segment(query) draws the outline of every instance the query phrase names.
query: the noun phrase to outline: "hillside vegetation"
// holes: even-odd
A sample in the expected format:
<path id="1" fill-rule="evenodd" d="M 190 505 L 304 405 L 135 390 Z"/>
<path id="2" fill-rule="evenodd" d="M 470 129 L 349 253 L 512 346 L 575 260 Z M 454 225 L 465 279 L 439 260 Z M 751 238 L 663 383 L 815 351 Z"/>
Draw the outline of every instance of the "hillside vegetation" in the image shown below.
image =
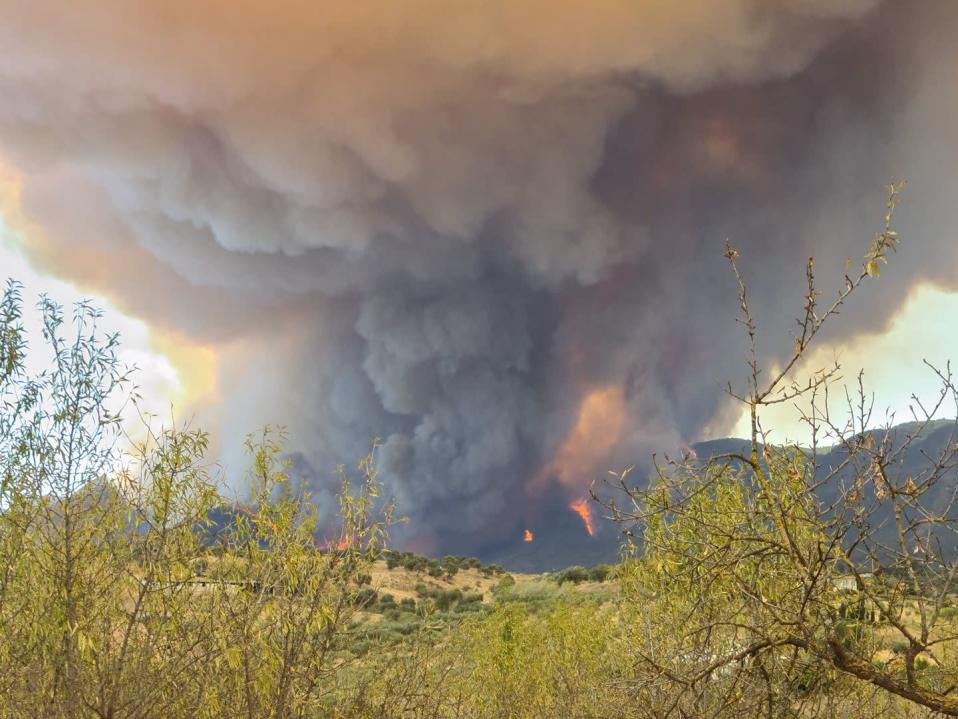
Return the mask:
<path id="1" fill-rule="evenodd" d="M 958 425 L 935 423 L 936 415 L 958 411 L 958 392 L 947 368 L 938 372 L 942 391 L 935 406 L 919 406 L 913 426 L 874 431 L 864 391 L 841 422 L 824 405 L 805 416 L 814 437 L 829 436 L 836 448 L 775 446 L 760 422 L 762 406 L 825 393 L 839 369 L 823 370 L 800 383 L 788 374 L 824 324 L 897 247 L 890 222 L 898 188 L 892 188 L 885 227 L 833 303 L 819 309 L 812 262 L 807 266 L 808 292 L 784 369 L 762 368 L 754 340 L 757 332 L 733 247 L 726 252 L 738 285 L 749 373 L 745 390 L 728 389 L 753 418 L 750 439 L 701 459 L 691 454 L 658 462 L 650 481 L 635 481 L 627 469 L 596 489 L 594 498 L 624 533 L 619 564 L 568 568 L 551 574 L 521 574 L 465 556 L 430 558 L 389 549 L 390 529 L 398 517 L 377 476 L 376 448 L 340 477 L 337 532 L 319 526 L 313 499 L 287 477 L 283 431 L 271 427 L 247 438 L 249 504 L 228 509 L 222 478 L 206 456 L 210 438 L 199 428 L 155 425 L 148 417 L 132 437 L 121 421 L 136 395 L 119 363 L 117 338 L 99 333 L 96 310 L 80 304 L 69 323 L 57 305 L 43 299 L 41 347 L 49 350 L 50 363 L 41 373 L 28 372 L 19 286 L 9 283 L 0 302 L 0 694 L 0 717 L 166 717 L 495 719 L 729 717 L 958 717 L 958 562 L 955 557 Z"/>

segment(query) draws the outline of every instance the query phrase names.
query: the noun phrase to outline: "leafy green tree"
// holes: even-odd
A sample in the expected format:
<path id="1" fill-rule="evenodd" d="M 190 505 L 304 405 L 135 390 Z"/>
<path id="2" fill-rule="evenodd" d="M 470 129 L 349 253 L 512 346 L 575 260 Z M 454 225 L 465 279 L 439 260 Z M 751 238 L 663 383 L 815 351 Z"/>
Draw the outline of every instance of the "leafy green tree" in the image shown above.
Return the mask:
<path id="1" fill-rule="evenodd" d="M 338 510 L 341 528 L 336 548 L 324 552 L 314 544 L 316 513 L 308 495 L 290 488 L 281 460 L 282 434 L 269 430 L 248 442 L 255 510 L 242 514 L 219 538 L 218 552 L 207 549 L 209 516 L 225 503 L 218 491 L 222 481 L 204 463 L 209 438 L 201 430 L 142 427 L 138 439 L 125 438 L 119 417 L 136 397 L 129 373 L 118 361 L 118 337 L 98 332 L 99 313 L 88 304 L 78 304 L 69 323 L 56 303 L 42 298 L 43 346 L 50 354 L 49 366 L 33 376 L 26 371 L 27 338 L 21 322 L 22 304 L 19 285 L 9 282 L 0 301 L 0 617 L 0 716 L 75 717 L 314 717 L 340 668 L 335 656 L 356 603 L 357 581 L 383 549 L 393 509 L 379 500 L 374 454 L 361 460 L 359 482 L 343 475 Z"/>
<path id="2" fill-rule="evenodd" d="M 612 566 L 605 564 L 600 564 L 593 567 L 589 570 L 588 577 L 589 581 L 598 582 L 605 582 L 612 574 L 613 570 Z"/>
<path id="3" fill-rule="evenodd" d="M 836 414 L 828 400 L 841 368 L 836 364 L 801 378 L 794 375 L 812 343 L 862 283 L 873 280 L 899 242 L 891 223 L 900 187 L 892 186 L 884 226 L 869 247 L 856 274 L 847 272 L 834 301 L 821 307 L 812 258 L 806 266 L 807 291 L 785 361 L 775 366 L 762 365 L 756 338 L 759 332 L 733 247 L 725 248 L 738 288 L 740 319 L 747 336 L 747 388 L 728 392 L 745 406 L 751 424 L 747 448 L 699 460 L 690 454 L 661 464 L 647 488 L 630 483 L 627 471 L 616 480 L 623 499 L 606 505 L 641 546 L 623 571 L 624 610 L 632 620 L 641 678 L 635 687 L 643 702 L 660 713 L 702 716 L 831 716 L 852 713 L 865 704 L 905 712 L 918 707 L 943 715 L 958 716 L 958 660 L 953 649 L 958 635 L 953 624 L 941 618 L 946 596 L 955 591 L 958 566 L 953 550 L 957 511 L 953 472 L 958 462 L 958 424 L 950 419 L 950 440 L 921 468 L 904 468 L 904 454 L 933 426 L 936 413 L 958 409 L 958 392 L 948 370 L 938 372 L 942 391 L 930 407 L 915 401 L 915 421 L 906 431 L 872 430 L 870 402 L 859 375 L 858 397 L 847 394 L 847 412 Z M 774 446 L 761 417 L 767 406 L 794 403 L 811 434 L 809 446 Z M 827 438 L 836 444 L 835 463 L 823 468 L 820 442 Z M 850 579 L 858 604 L 850 617 L 844 579 Z M 867 617 L 878 615 L 884 622 L 880 629 L 869 624 Z"/>
<path id="4" fill-rule="evenodd" d="M 558 603 L 543 614 L 532 614 L 521 605 L 513 604 L 502 605 L 486 617 L 479 617 L 465 626 L 456 648 L 465 657 L 463 694 L 468 716 L 486 717 L 507 716 L 518 719 L 560 716 L 607 718 L 630 716 L 633 706 L 625 694 L 616 689 L 628 675 L 629 660 L 625 654 L 626 646 L 617 636 L 617 619 L 612 608 Z"/>
<path id="5" fill-rule="evenodd" d="M 212 666 L 212 674 L 200 678 L 207 688 L 210 710 L 237 712 L 249 717 L 306 717 L 315 714 L 336 671 L 335 650 L 347 623 L 357 608 L 355 577 L 365 574 L 384 548 L 392 509 L 387 507 L 383 516 L 378 508 L 379 489 L 372 455 L 359 462 L 360 480 L 355 484 L 342 472 L 339 513 L 342 529 L 333 549 L 318 552 L 315 544 L 316 512 L 308 494 L 291 490 L 281 455 L 284 436 L 268 428 L 257 438 L 248 438 L 247 447 L 254 462 L 250 478 L 256 512 L 241 516 L 226 541 L 230 553 L 243 558 L 243 578 L 250 591 L 220 592 L 214 605 L 213 640 L 223 661 Z"/>
<path id="6" fill-rule="evenodd" d="M 557 582 L 561 585 L 567 582 L 578 584 L 588 580 L 590 575 L 588 570 L 581 566 L 573 566 L 565 569 L 558 573 L 556 577 Z"/>

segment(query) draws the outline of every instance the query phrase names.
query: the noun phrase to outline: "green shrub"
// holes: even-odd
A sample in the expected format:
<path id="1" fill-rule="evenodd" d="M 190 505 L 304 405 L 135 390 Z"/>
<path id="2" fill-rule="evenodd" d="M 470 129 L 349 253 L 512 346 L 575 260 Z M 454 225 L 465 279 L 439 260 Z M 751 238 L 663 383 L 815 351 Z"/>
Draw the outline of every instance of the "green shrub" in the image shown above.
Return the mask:
<path id="1" fill-rule="evenodd" d="M 958 616 L 958 607 L 948 606 L 944 606 L 940 612 L 940 616 L 944 619 L 950 620 Z"/>
<path id="2" fill-rule="evenodd" d="M 493 595 L 498 597 L 507 591 L 517 583 L 511 575 L 505 574 L 498 582 L 493 589 Z"/>
<path id="3" fill-rule="evenodd" d="M 581 566 L 573 566 L 561 571 L 555 578 L 560 586 L 566 582 L 570 582 L 574 584 L 578 584 L 582 582 L 587 581 L 590 577 L 589 571 Z"/>
<path id="4" fill-rule="evenodd" d="M 460 589 L 453 589 L 448 591 L 438 592 L 435 598 L 436 607 L 441 611 L 446 611 L 454 604 L 462 599 L 463 595 Z"/>
<path id="5" fill-rule="evenodd" d="M 454 611 L 458 614 L 479 612 L 483 611 L 484 605 L 480 602 L 472 602 L 468 603 L 460 602 L 455 607 Z"/>
<path id="6" fill-rule="evenodd" d="M 354 598 L 354 604 L 358 607 L 363 608 L 371 606 L 376 602 L 377 596 L 376 590 L 368 587 L 364 587 L 357 592 Z"/>
<path id="7" fill-rule="evenodd" d="M 595 582 L 604 582 L 609 578 L 612 573 L 613 569 L 609 564 L 600 564 L 593 567 L 589 570 L 589 580 Z"/>
<path id="8" fill-rule="evenodd" d="M 561 591 L 554 582 L 545 580 L 534 580 L 514 584 L 503 592 L 500 598 L 506 602 L 519 602 L 529 604 L 543 604 L 555 600 Z"/>
<path id="9" fill-rule="evenodd" d="M 393 595 L 388 593 L 383 593 L 385 594 L 380 595 L 378 603 L 381 610 L 387 610 L 396 607 L 395 599 Z"/>
<path id="10" fill-rule="evenodd" d="M 357 656 L 363 656 L 368 652 L 373 643 L 364 638 L 353 641 L 349 648 L 352 653 Z"/>

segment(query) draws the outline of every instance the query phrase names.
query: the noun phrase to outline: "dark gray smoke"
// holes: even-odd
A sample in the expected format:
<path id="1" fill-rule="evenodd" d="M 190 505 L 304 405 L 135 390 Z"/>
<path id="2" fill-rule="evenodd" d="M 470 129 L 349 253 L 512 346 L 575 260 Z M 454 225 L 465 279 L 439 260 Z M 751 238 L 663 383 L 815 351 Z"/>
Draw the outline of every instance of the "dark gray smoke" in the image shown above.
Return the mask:
<path id="1" fill-rule="evenodd" d="M 883 213 L 883 184 L 893 177 L 911 181 L 898 224 L 907 242 L 897 267 L 886 276 L 842 329 L 873 329 L 920 280 L 955 285 L 958 104 L 951 75 L 958 62 L 958 5 L 945 1 L 730 0 L 711 3 L 511 0 L 455 4 L 423 0 L 387 8 L 381 3 L 127 3 L 105 0 L 70 9 L 46 0 L 6 0 L 0 20 L 0 149 L 8 170 L 20 176 L 24 212 L 43 230 L 29 237 L 28 251 L 49 271 L 97 289 L 158 328 L 217 348 L 223 405 L 199 409 L 223 430 L 228 461 L 243 433 L 266 421 L 287 423 L 322 502 L 327 497 L 335 464 L 350 462 L 381 436 L 383 477 L 412 521 L 402 531 L 414 545 L 479 551 L 566 506 L 600 472 L 726 428 L 730 417 L 720 387 L 740 373 L 733 286 L 720 254 L 726 236 L 741 248 L 762 321 L 781 327 L 801 301 L 804 258 L 841 270 L 846 255 L 860 256 Z M 576 424 L 584 396 L 608 386 L 620 389 L 625 415 L 611 448 L 576 482 L 543 472 Z M 770 356 L 788 347 L 787 337 L 762 347 Z"/>

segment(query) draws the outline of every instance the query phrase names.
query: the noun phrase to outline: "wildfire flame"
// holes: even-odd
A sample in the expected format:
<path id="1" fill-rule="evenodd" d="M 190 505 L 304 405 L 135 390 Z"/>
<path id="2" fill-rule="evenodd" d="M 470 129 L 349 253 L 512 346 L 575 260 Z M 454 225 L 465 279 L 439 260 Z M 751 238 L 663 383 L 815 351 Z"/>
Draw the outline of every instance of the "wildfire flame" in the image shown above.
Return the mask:
<path id="1" fill-rule="evenodd" d="M 562 485 L 579 489 L 588 484 L 590 475 L 600 463 L 608 458 L 609 453 L 621 439 L 627 419 L 627 407 L 623 388 L 615 386 L 607 386 L 590 391 L 583 399 L 575 423 L 567 437 L 558 448 L 552 459 L 538 474 L 533 486 L 543 487 L 551 477 L 557 478 Z"/>
<path id="2" fill-rule="evenodd" d="M 534 536 L 531 530 L 525 528 L 523 536 L 523 541 L 528 543 L 533 541 Z"/>
<path id="3" fill-rule="evenodd" d="M 586 499 L 580 499 L 570 503 L 569 508 L 579 515 L 588 534 L 592 536 L 594 532 L 593 522 L 590 509 Z"/>
<path id="4" fill-rule="evenodd" d="M 337 540 L 326 538 L 324 540 L 320 545 L 321 549 L 328 551 L 342 551 L 351 547 L 353 543 L 352 537 L 345 536 Z"/>
<path id="5" fill-rule="evenodd" d="M 588 484 L 589 476 L 602 461 L 608 458 L 609 453 L 621 439 L 626 427 L 628 409 L 624 389 L 618 386 L 611 385 L 593 389 L 586 393 L 579 408 L 574 425 L 549 462 L 540 469 L 531 486 L 540 491 L 554 478 L 562 485 L 582 491 L 583 486 Z M 579 499 L 568 504 L 570 509 L 579 515 L 587 532 L 591 537 L 594 533 L 593 519 L 586 499 Z M 527 531 L 526 541 L 531 541 L 531 532 Z"/>

